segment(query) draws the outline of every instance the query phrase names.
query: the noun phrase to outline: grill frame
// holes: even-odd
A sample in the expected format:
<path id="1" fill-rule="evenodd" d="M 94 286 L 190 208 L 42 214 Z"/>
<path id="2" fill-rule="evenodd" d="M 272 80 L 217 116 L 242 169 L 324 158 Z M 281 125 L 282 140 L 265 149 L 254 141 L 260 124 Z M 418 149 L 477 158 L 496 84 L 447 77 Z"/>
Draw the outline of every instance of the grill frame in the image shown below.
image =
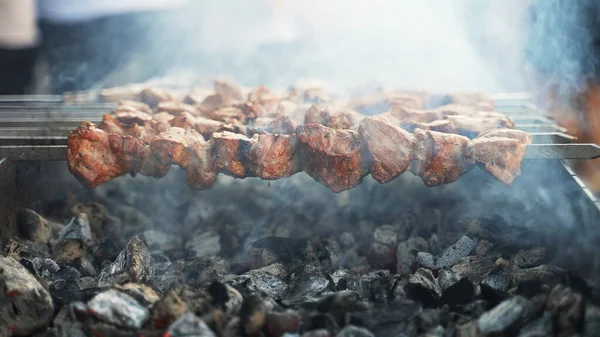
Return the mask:
<path id="1" fill-rule="evenodd" d="M 28 207 L 36 199 L 47 184 L 40 180 L 40 171 L 60 172 L 61 179 L 70 179 L 74 181 L 73 177 L 65 177 L 66 163 L 62 162 L 66 157 L 66 140 L 69 131 L 75 128 L 83 121 L 100 121 L 101 115 L 113 108 L 116 104 L 96 103 L 67 102 L 54 96 L 37 96 L 33 97 L 0 97 L 0 146 L 11 146 L 15 152 L 23 152 L 24 156 L 37 159 L 30 161 L 11 160 L 0 158 L 0 206 L 0 241 L 17 233 L 16 213 L 19 208 Z M 573 143 L 575 139 L 532 103 L 529 94 L 498 94 L 493 96 L 497 105 L 496 110 L 515 119 L 517 129 L 530 132 L 537 131 L 541 133 L 534 136 L 534 143 Z M 590 212 L 581 216 L 587 219 L 600 219 L 600 203 L 570 167 L 567 160 L 545 160 L 544 164 L 553 177 L 540 177 L 542 182 L 546 179 L 560 179 L 567 194 L 581 206 L 582 212 Z M 33 131 L 35 136 L 6 135 L 7 130 L 19 130 L 23 134 Z M 526 174 L 528 164 L 524 163 L 523 170 Z"/>

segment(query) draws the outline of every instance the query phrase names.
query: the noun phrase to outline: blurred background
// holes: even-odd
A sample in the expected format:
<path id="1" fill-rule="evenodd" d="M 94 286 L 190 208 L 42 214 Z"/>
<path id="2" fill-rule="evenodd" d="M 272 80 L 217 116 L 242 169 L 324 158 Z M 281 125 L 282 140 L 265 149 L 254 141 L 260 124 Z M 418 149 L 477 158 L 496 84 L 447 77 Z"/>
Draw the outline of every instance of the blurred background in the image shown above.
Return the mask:
<path id="1" fill-rule="evenodd" d="M 426 90 L 432 92 L 479 91 L 486 92 L 532 92 L 539 106 L 548 110 L 584 142 L 600 143 L 600 95 L 596 85 L 600 22 L 600 5 L 591 0 L 425 0 L 208 0 L 202 1 L 180 0 L 77 0 L 0 0 L 0 94 L 59 94 L 64 92 L 112 87 L 164 77 L 179 81 L 201 81 L 224 75 L 247 85 L 264 84 L 271 87 L 284 88 L 301 80 L 317 79 L 341 91 L 365 87 L 388 87 Z M 586 161 L 578 169 L 593 190 L 600 191 L 600 173 L 598 161 Z"/>

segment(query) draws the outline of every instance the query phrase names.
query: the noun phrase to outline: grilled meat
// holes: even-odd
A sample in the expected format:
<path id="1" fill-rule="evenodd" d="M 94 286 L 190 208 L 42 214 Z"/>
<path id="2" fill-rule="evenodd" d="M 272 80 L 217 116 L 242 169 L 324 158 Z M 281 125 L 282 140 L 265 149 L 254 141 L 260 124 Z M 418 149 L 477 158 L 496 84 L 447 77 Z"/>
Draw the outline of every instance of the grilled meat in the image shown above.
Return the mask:
<path id="1" fill-rule="evenodd" d="M 469 163 L 476 164 L 496 178 L 506 184 L 511 184 L 520 174 L 521 163 L 526 150 L 526 146 L 531 143 L 531 135 L 519 130 L 500 129 L 486 132 L 475 139 L 471 141 L 465 152 L 465 158 Z"/>

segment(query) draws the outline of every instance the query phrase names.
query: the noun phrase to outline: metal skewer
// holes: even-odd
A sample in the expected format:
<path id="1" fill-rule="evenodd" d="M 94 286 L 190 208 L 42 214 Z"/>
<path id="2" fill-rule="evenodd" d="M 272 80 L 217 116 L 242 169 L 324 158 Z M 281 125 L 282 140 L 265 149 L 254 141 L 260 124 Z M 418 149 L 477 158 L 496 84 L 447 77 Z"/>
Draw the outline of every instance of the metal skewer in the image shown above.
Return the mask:
<path id="1" fill-rule="evenodd" d="M 583 160 L 600 158 L 600 146 L 593 144 L 530 144 L 527 148 L 524 158 L 529 160 L 542 159 L 564 159 Z M 27 145 L 20 146 L 14 145 L 9 146 L 0 146 L 0 158 L 7 158 L 12 160 L 23 161 L 45 160 L 58 161 L 62 161 L 67 159 L 67 145 L 39 145 L 35 146 Z"/>

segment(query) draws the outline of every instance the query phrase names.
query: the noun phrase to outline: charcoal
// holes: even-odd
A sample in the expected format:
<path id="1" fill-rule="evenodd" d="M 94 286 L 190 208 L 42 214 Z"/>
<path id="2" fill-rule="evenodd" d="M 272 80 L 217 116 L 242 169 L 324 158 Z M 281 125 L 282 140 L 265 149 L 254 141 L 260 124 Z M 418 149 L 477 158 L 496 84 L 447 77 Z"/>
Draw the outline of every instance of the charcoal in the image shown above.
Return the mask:
<path id="1" fill-rule="evenodd" d="M 481 239 L 483 240 L 479 240 L 479 242 L 476 248 L 475 249 L 475 254 L 478 255 L 483 255 L 487 253 L 493 248 L 493 244 L 490 241 Z"/>
<path id="2" fill-rule="evenodd" d="M 222 310 L 228 315 L 233 316 L 237 314 L 240 309 L 243 299 L 242 295 L 234 288 L 228 285 L 221 283 L 217 281 L 213 281 L 207 289 L 208 293 L 212 296 L 213 300 L 213 305 Z"/>
<path id="3" fill-rule="evenodd" d="M 182 240 L 180 236 L 170 235 L 159 231 L 153 230 L 146 230 L 142 236 L 144 241 L 147 246 L 151 251 L 156 250 L 168 251 L 173 249 L 180 248 L 182 244 Z"/>
<path id="4" fill-rule="evenodd" d="M 510 277 L 506 273 L 500 272 L 498 273 L 490 274 L 482 281 L 482 285 L 484 285 L 495 290 L 503 292 L 507 291 L 510 283 Z"/>
<path id="5" fill-rule="evenodd" d="M 190 336 L 205 337 L 214 337 L 216 336 L 212 330 L 201 320 L 192 313 L 186 313 L 180 317 L 169 326 L 168 331 L 168 336 L 177 337 Z"/>
<path id="6" fill-rule="evenodd" d="M 477 244 L 477 240 L 474 240 L 464 235 L 458 242 L 444 250 L 440 257 L 435 257 L 428 253 L 423 253 L 421 252 L 417 254 L 416 261 L 423 266 L 430 269 L 436 269 L 450 267 L 457 263 L 462 258 L 468 256 Z"/>
<path id="7" fill-rule="evenodd" d="M 49 258 L 41 259 L 43 258 L 35 258 L 30 262 L 32 262 L 32 266 L 34 270 L 34 274 L 38 277 L 44 279 L 48 279 L 52 278 L 56 274 L 57 274 L 60 269 L 59 265 L 53 260 Z"/>
<path id="8" fill-rule="evenodd" d="M 244 300 L 241 307 L 239 314 L 242 330 L 245 334 L 250 336 L 258 334 L 261 330 L 265 322 L 266 317 L 268 309 L 262 297 L 254 295 L 251 295 Z"/>
<path id="9" fill-rule="evenodd" d="M 551 313 L 545 313 L 540 317 L 523 326 L 518 336 L 519 337 L 544 337 L 553 335 L 552 322 L 552 317 Z"/>
<path id="10" fill-rule="evenodd" d="M 106 237 L 100 244 L 94 254 L 94 261 L 99 264 L 106 261 L 114 261 L 118 256 L 121 250 L 121 248 L 112 240 Z"/>
<path id="11" fill-rule="evenodd" d="M 558 285 L 553 288 L 548 297 L 546 309 L 552 313 L 554 317 L 554 323 L 558 331 L 558 336 L 571 336 L 580 333 L 580 328 L 584 318 L 584 310 L 585 306 L 581 294 L 575 292 L 571 289 L 562 285 Z"/>
<path id="12" fill-rule="evenodd" d="M 456 329 L 455 336 L 458 337 L 477 337 L 481 336 L 477 329 L 477 324 L 472 322 L 469 322 L 469 323 L 458 325 Z"/>
<path id="13" fill-rule="evenodd" d="M 111 289 L 97 295 L 87 304 L 89 313 L 99 320 L 113 325 L 119 327 L 134 329 L 139 329 L 149 317 L 149 313 L 147 309 L 130 296 L 122 292 Z"/>
<path id="14" fill-rule="evenodd" d="M 80 214 L 86 214 L 87 218 L 89 222 L 92 233 L 98 238 L 103 238 L 107 228 L 110 218 L 107 208 L 103 205 L 97 202 L 89 201 L 84 203 L 79 203 L 71 207 L 71 212 L 74 217 L 79 217 Z"/>
<path id="15" fill-rule="evenodd" d="M 441 290 L 437 281 L 430 270 L 426 269 L 420 269 L 412 275 L 410 277 L 405 287 L 406 292 L 409 299 L 421 302 L 424 307 L 436 307 L 441 297 Z"/>
<path id="16" fill-rule="evenodd" d="M 282 303 L 287 306 L 296 307 L 305 301 L 318 295 L 326 291 L 330 291 L 334 290 L 334 285 L 324 272 L 319 267 L 312 265 L 302 265 L 290 271 L 287 281 L 290 287 L 285 297 L 283 298 Z"/>
<path id="17" fill-rule="evenodd" d="M 442 337 L 446 336 L 445 333 L 445 329 L 441 326 L 438 325 L 438 326 L 432 328 L 426 332 L 420 335 L 420 337 Z"/>
<path id="18" fill-rule="evenodd" d="M 442 304 L 446 304 L 452 307 L 466 304 L 474 300 L 476 296 L 476 290 L 474 284 L 466 277 L 464 277 L 454 284 L 446 288 L 442 293 L 440 301 Z"/>
<path id="19" fill-rule="evenodd" d="M 428 331 L 437 327 L 441 323 L 444 318 L 441 316 L 448 313 L 447 311 L 443 311 L 439 309 L 424 309 L 416 315 L 415 320 L 416 318 L 416 323 L 420 331 Z"/>
<path id="20" fill-rule="evenodd" d="M 538 247 L 533 249 L 525 250 L 521 250 L 514 255 L 511 260 L 516 266 L 523 268 L 527 268 L 537 266 L 545 259 L 546 255 L 546 247 Z"/>
<path id="21" fill-rule="evenodd" d="M 486 283 L 480 283 L 481 298 L 487 301 L 490 305 L 494 306 L 498 304 L 507 299 L 508 295 L 505 291 L 495 288 Z"/>
<path id="22" fill-rule="evenodd" d="M 345 270 L 336 270 L 332 275 L 331 273 L 331 278 L 333 282 L 335 287 L 337 291 L 345 290 L 360 291 L 361 287 L 361 282 L 358 276 L 351 274 Z"/>
<path id="23" fill-rule="evenodd" d="M 56 279 L 49 284 L 49 291 L 52 297 L 54 303 L 57 308 L 74 301 L 79 301 L 83 300 L 83 294 L 76 280 Z"/>
<path id="24" fill-rule="evenodd" d="M 367 304 L 365 302 L 361 302 L 359 296 L 356 292 L 345 290 L 347 291 L 340 291 L 325 297 L 318 302 L 317 310 L 323 313 L 329 313 L 336 321 L 338 325 L 343 326 L 345 322 L 346 313 L 366 309 Z"/>
<path id="25" fill-rule="evenodd" d="M 382 226 L 373 231 L 369 253 L 369 261 L 371 265 L 381 268 L 391 268 L 395 265 L 396 259 L 395 261 L 397 246 L 397 237 L 396 233 L 391 226 Z"/>
<path id="26" fill-rule="evenodd" d="M 302 318 L 301 331 L 325 330 L 329 331 L 333 333 L 337 333 L 341 328 L 331 314 L 325 313 L 311 313 Z"/>
<path id="27" fill-rule="evenodd" d="M 97 286 L 97 280 L 92 277 L 83 277 L 78 280 L 77 279 L 78 286 L 79 284 L 80 289 L 84 290 L 94 288 L 98 287 Z"/>
<path id="28" fill-rule="evenodd" d="M 345 327 L 335 336 L 340 337 L 373 337 L 376 335 L 374 335 L 368 330 L 367 329 L 351 325 L 349 325 Z"/>
<path id="29" fill-rule="evenodd" d="M 188 311 L 193 313 L 199 317 L 208 313 L 212 310 L 212 305 L 213 299 L 206 291 L 187 285 L 181 285 L 169 289 L 155 304 L 153 318 L 154 323 L 157 328 L 163 328 Z"/>
<path id="30" fill-rule="evenodd" d="M 397 247 L 396 255 L 397 263 L 397 272 L 402 275 L 406 275 L 410 273 L 412 267 L 416 260 L 417 253 L 420 252 L 427 251 L 429 248 L 427 241 L 420 237 L 412 237 L 404 241 L 399 243 Z"/>
<path id="31" fill-rule="evenodd" d="M 8 330 L 16 335 L 27 335 L 44 326 L 50 322 L 54 313 L 54 308 L 52 299 L 50 295 L 36 279 L 21 264 L 11 257 L 4 257 L 0 256 L 0 326 L 8 327 Z"/>
<path id="32" fill-rule="evenodd" d="M 166 328 L 171 323 L 188 311 L 188 307 L 178 294 L 176 289 L 172 289 L 167 291 L 159 301 L 155 302 L 153 309 L 153 318 L 154 326 L 158 328 Z"/>
<path id="33" fill-rule="evenodd" d="M 134 283 L 128 283 L 121 285 L 116 285 L 114 288 L 130 296 L 143 306 L 148 307 L 158 301 L 159 297 L 153 289 L 148 286 L 144 284 Z"/>
<path id="34" fill-rule="evenodd" d="M 24 240 L 18 237 L 14 237 L 9 239 L 7 244 L 5 245 L 3 255 L 19 260 L 23 258 L 33 258 L 37 257 L 42 258 L 49 258 L 50 254 L 48 245 L 40 242 L 36 242 L 28 240 Z"/>
<path id="35" fill-rule="evenodd" d="M 567 276 L 567 272 L 563 269 L 555 266 L 549 265 L 543 265 L 533 268 L 523 269 L 515 273 L 513 276 L 517 282 L 529 281 L 536 280 L 543 284 L 553 287 L 554 286 L 565 281 Z"/>
<path id="36" fill-rule="evenodd" d="M 389 271 L 385 270 L 386 271 L 381 271 L 371 272 L 367 274 L 362 275 L 360 279 L 361 286 L 360 293 L 363 299 L 371 301 L 375 303 L 384 303 L 388 301 L 389 291 L 389 284 L 390 278 Z"/>
<path id="37" fill-rule="evenodd" d="M 191 256 L 198 258 L 207 256 L 218 255 L 221 250 L 220 242 L 220 237 L 218 233 L 209 231 L 210 232 L 204 232 L 191 238 L 190 240 L 185 243 L 185 248 L 189 251 Z"/>
<path id="38" fill-rule="evenodd" d="M 223 258 L 215 256 L 204 256 L 206 257 L 196 258 L 186 262 L 183 268 L 182 273 L 187 283 L 197 285 L 201 287 L 207 286 L 222 275 L 229 273 L 229 263 Z"/>
<path id="39" fill-rule="evenodd" d="M 301 337 L 332 337 L 333 335 L 326 329 L 318 329 L 314 330 L 308 331 L 302 334 Z"/>
<path id="40" fill-rule="evenodd" d="M 423 309 L 420 303 L 408 301 L 395 301 L 372 306 L 368 311 L 364 311 L 349 313 L 346 320 L 347 324 L 362 326 L 373 331 L 377 331 L 378 336 L 396 336 L 404 334 L 409 335 L 416 335 L 417 329 L 415 316 Z"/>
<path id="41" fill-rule="evenodd" d="M 102 270 L 99 280 L 99 286 L 103 287 L 130 282 L 143 283 L 153 283 L 155 271 L 154 266 L 154 262 L 147 248 L 140 239 L 136 236 L 129 241 L 124 251 L 122 251 L 114 262 Z"/>
<path id="42" fill-rule="evenodd" d="M 81 257 L 76 259 L 75 259 L 72 264 L 73 267 L 79 271 L 82 275 L 87 276 L 96 276 L 97 272 L 91 261 L 86 257 Z"/>
<path id="43" fill-rule="evenodd" d="M 407 275 L 403 275 L 399 277 L 392 283 L 391 291 L 390 292 L 391 300 L 395 301 L 402 300 L 407 300 L 407 294 L 405 288 L 405 287 L 408 282 L 409 276 Z"/>
<path id="44" fill-rule="evenodd" d="M 591 337 L 600 335 L 600 308 L 596 306 L 587 304 L 585 309 L 585 313 L 584 320 L 582 337 Z"/>
<path id="45" fill-rule="evenodd" d="M 279 312 L 271 311 L 266 315 L 265 322 L 263 329 L 264 334 L 268 337 L 280 337 L 285 334 L 289 334 L 298 333 L 300 326 L 300 315 L 296 312 L 292 310 L 285 310 L 287 311 Z"/>
<path id="46" fill-rule="evenodd" d="M 456 284 L 459 280 L 460 279 L 456 273 L 451 270 L 447 269 L 443 269 L 438 271 L 438 273 L 437 280 L 441 290 L 443 292 L 450 287 Z"/>
<path id="47" fill-rule="evenodd" d="M 524 298 L 520 296 L 515 296 L 501 303 L 491 310 L 483 314 L 477 321 L 477 327 L 481 334 L 486 335 L 505 335 L 507 336 L 516 335 L 522 323 L 523 319 L 529 309 L 529 302 Z"/>
<path id="48" fill-rule="evenodd" d="M 288 238 L 269 236 L 260 239 L 252 243 L 248 254 L 252 262 L 253 267 L 263 267 L 276 262 L 289 262 L 300 261 L 302 262 L 306 260 L 306 252 L 308 244 L 308 240 L 303 238 Z"/>
<path id="49" fill-rule="evenodd" d="M 60 264 L 71 264 L 75 259 L 87 256 L 87 247 L 91 247 L 93 244 L 93 238 L 89 222 L 85 213 L 79 214 L 79 216 L 72 218 L 71 222 L 64 228 L 53 250 L 53 257 L 56 262 Z"/>
<path id="50" fill-rule="evenodd" d="M 495 261 L 496 263 L 497 256 L 493 255 L 485 255 L 483 256 L 468 256 L 460 259 L 451 269 L 461 278 L 466 276 L 474 283 L 480 283 L 496 266 Z"/>
<path id="51" fill-rule="evenodd" d="M 37 242 L 46 243 L 50 240 L 52 233 L 50 226 L 47 220 L 40 215 L 34 211 L 29 209 L 20 209 L 17 213 L 17 221 L 19 228 L 19 230 L 23 238 L 33 241 Z"/>

